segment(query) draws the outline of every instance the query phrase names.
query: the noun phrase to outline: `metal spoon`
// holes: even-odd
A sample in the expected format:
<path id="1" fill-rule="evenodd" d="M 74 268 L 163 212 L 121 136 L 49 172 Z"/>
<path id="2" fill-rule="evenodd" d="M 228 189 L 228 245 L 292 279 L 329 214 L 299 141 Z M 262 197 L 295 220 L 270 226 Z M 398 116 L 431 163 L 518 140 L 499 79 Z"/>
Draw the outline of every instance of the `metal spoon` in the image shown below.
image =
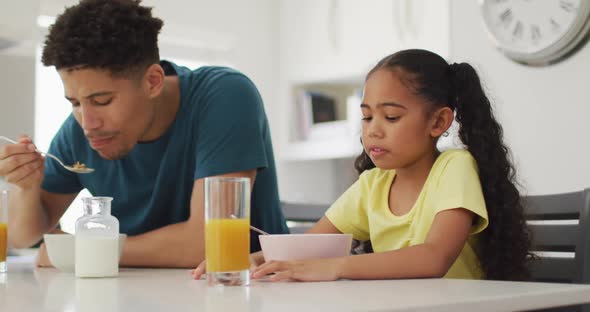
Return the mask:
<path id="1" fill-rule="evenodd" d="M 59 163 L 62 167 L 69 171 L 76 173 L 83 174 L 95 172 L 93 168 L 77 168 L 73 166 L 69 166 L 64 164 L 59 158 L 52 154 L 45 152 L 39 151 L 41 150 L 36 149 L 35 151 L 45 157 L 49 157 L 53 159 Z M 19 143 L 13 140 L 3 136 L 0 136 L 0 139 L 15 144 L 19 144 Z"/>
<path id="2" fill-rule="evenodd" d="M 268 235 L 270 234 L 266 232 L 251 225 L 250 224 L 250 229 L 260 234 L 264 235 Z M 232 219 L 239 219 L 233 214 L 230 215 Z"/>

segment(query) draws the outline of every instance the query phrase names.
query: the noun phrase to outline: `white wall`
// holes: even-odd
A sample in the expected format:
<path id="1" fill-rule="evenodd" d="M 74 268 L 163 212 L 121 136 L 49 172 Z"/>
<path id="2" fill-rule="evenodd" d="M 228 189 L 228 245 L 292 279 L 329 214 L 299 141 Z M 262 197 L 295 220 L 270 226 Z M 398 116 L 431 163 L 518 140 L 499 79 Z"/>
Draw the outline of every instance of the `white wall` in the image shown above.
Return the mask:
<path id="1" fill-rule="evenodd" d="M 35 60 L 33 54 L 29 55 L 12 54 L 0 53 L 0 68 L 2 68 L 2 75 L 0 75 L 0 135 L 16 138 L 18 135 L 27 133 L 32 135 L 34 124 L 34 96 L 35 92 L 34 85 Z"/>
<path id="2" fill-rule="evenodd" d="M 504 127 L 506 139 L 518 163 L 518 169 L 526 191 L 532 194 L 552 193 L 578 190 L 590 186 L 590 144 L 588 138 L 589 131 L 590 101 L 588 79 L 590 68 L 590 45 L 586 45 L 582 50 L 565 61 L 548 67 L 536 68 L 527 67 L 510 61 L 499 53 L 488 38 L 481 18 L 480 9 L 476 1 L 465 1 L 453 0 L 451 4 L 451 54 L 454 61 L 466 61 L 472 63 L 478 69 L 496 107 L 500 121 Z"/>

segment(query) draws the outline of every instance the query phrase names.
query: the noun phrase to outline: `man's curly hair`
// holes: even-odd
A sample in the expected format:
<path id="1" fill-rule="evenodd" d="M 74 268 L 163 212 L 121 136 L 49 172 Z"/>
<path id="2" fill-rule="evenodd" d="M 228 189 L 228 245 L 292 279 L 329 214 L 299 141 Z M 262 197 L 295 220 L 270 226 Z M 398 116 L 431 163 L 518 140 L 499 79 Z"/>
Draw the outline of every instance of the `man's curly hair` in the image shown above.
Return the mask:
<path id="1" fill-rule="evenodd" d="M 78 4 L 66 9 L 49 29 L 42 55 L 42 61 L 45 66 L 55 66 L 57 70 L 64 69 L 95 68 L 109 71 L 113 75 L 130 75 L 141 72 L 150 65 L 159 62 L 159 51 L 157 41 L 157 37 L 163 24 L 162 20 L 152 16 L 151 8 L 140 5 L 141 0 L 83 0 Z"/>

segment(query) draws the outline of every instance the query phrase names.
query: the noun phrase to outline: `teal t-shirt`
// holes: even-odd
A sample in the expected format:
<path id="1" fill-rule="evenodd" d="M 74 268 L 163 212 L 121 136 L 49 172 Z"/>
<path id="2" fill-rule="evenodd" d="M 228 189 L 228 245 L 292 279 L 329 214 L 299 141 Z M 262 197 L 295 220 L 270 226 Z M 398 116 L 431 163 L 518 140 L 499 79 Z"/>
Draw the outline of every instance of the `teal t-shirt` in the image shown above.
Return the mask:
<path id="1" fill-rule="evenodd" d="M 201 67 L 193 71 L 162 60 L 166 75 L 178 75 L 181 98 L 179 109 L 173 124 L 159 139 L 148 143 L 138 143 L 127 156 L 119 160 L 104 160 L 91 148 L 81 128 L 72 115 L 68 117 L 52 141 L 49 151 L 61 158 L 69 165 L 79 161 L 96 170 L 92 173 L 79 175 L 66 171 L 50 158 L 46 160 L 45 176 L 42 185 L 46 191 L 54 193 L 76 193 L 86 188 L 95 196 L 110 196 L 114 198 L 111 210 L 120 223 L 120 231 L 129 235 L 135 235 L 187 220 L 190 213 L 190 201 L 194 180 L 227 173 L 258 169 L 251 196 L 251 224 L 271 233 L 288 233 L 280 206 L 275 165 L 269 127 L 261 98 L 255 86 L 246 76 L 235 70 L 223 67 Z M 251 251 L 260 250 L 257 234 L 251 231 Z"/>

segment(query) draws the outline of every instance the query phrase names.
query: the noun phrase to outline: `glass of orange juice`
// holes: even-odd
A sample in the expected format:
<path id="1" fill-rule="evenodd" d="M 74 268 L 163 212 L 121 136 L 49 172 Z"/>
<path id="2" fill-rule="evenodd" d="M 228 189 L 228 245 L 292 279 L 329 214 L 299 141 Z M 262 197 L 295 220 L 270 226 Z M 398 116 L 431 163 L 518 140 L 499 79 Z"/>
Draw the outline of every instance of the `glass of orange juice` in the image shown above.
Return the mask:
<path id="1" fill-rule="evenodd" d="M 7 270 L 7 266 L 6 262 L 7 258 L 7 229 L 8 217 L 7 219 L 8 213 L 8 191 L 0 189 L 0 273 L 5 273 Z"/>
<path id="2" fill-rule="evenodd" d="M 222 285 L 227 286 L 243 286 L 248 285 L 250 280 L 249 265 L 250 234 L 249 230 L 250 220 L 250 178 L 218 177 L 205 178 L 205 253 L 207 268 L 207 279 L 210 286 Z"/>

